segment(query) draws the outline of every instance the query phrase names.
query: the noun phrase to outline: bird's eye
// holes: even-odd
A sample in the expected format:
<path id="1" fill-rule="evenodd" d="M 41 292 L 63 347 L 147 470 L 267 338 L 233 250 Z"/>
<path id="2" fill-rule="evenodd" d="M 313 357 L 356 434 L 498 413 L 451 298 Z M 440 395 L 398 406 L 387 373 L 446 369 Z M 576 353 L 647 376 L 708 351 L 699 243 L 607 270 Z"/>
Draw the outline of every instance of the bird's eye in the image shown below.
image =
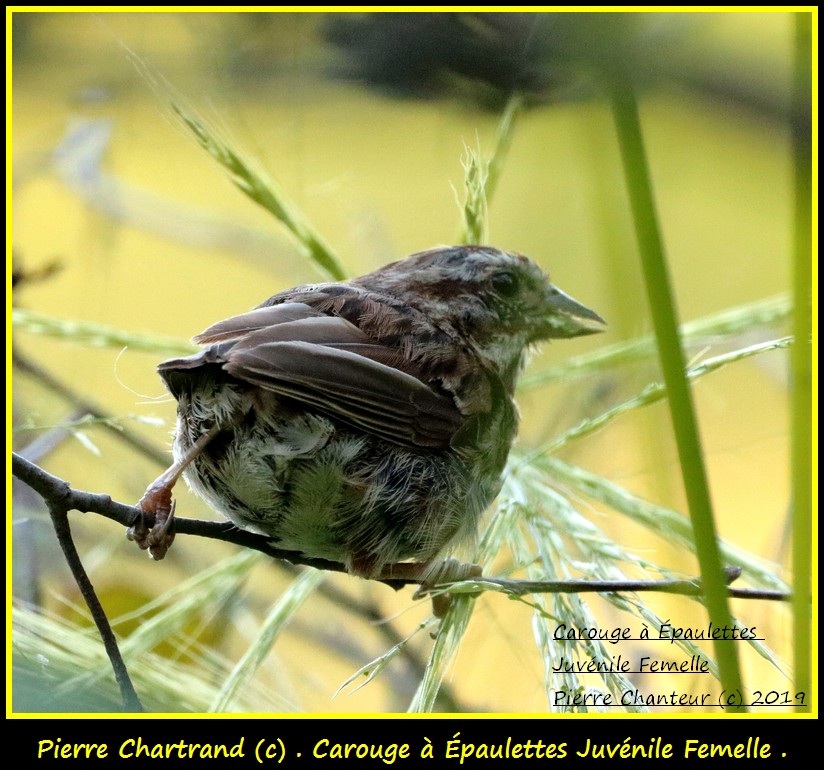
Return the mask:
<path id="1" fill-rule="evenodd" d="M 503 297 L 514 297 L 519 291 L 520 286 L 517 276 L 512 273 L 504 271 L 500 271 L 492 275 L 490 279 L 492 285 L 496 293 Z"/>

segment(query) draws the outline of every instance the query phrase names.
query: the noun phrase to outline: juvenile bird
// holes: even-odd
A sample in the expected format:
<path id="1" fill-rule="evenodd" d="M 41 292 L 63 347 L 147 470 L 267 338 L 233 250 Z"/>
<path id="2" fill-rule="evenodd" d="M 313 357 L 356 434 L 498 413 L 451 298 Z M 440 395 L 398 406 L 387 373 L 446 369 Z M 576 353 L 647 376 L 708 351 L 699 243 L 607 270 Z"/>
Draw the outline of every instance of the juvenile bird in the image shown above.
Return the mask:
<path id="1" fill-rule="evenodd" d="M 557 289 L 535 263 L 524 256 L 484 246 L 454 246 L 423 251 L 350 281 L 304 285 L 276 294 L 251 311 L 216 323 L 194 338 L 206 348 L 195 355 L 166 361 L 157 368 L 179 405 L 173 465 L 148 488 L 138 507 L 157 516 L 151 531 L 140 521 L 129 534 L 156 559 L 162 559 L 174 536 L 171 488 L 182 473 L 192 490 L 238 526 L 269 536 L 277 547 L 343 563 L 351 574 L 369 578 L 405 575 L 427 579 L 451 546 L 475 535 L 479 518 L 501 489 L 501 475 L 517 430 L 518 412 L 512 395 L 529 346 L 546 339 L 575 337 L 601 331 L 605 325 L 600 316 Z"/>

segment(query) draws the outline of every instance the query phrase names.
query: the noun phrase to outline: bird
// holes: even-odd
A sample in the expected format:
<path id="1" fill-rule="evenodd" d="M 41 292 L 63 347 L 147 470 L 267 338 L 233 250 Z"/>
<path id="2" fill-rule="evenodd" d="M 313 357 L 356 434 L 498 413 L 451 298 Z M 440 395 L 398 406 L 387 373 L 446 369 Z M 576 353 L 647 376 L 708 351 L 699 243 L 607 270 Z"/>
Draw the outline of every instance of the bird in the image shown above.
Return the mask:
<path id="1" fill-rule="evenodd" d="M 539 342 L 592 334 L 607 328 L 602 317 L 558 289 L 537 264 L 524 255 L 482 245 L 432 247 L 354 279 L 304 285 L 277 293 L 250 311 L 219 321 L 193 338 L 202 351 L 160 363 L 157 371 L 178 403 L 172 466 L 149 486 L 137 509 L 155 516 L 151 527 L 140 517 L 127 534 L 155 559 L 163 559 L 174 537 L 173 487 L 182 474 L 192 491 L 237 526 L 267 536 L 276 547 L 343 564 L 350 574 L 368 579 L 399 577 L 431 581 L 456 545 L 473 541 L 482 514 L 500 492 L 504 468 L 519 425 L 514 390 L 529 351 Z"/>

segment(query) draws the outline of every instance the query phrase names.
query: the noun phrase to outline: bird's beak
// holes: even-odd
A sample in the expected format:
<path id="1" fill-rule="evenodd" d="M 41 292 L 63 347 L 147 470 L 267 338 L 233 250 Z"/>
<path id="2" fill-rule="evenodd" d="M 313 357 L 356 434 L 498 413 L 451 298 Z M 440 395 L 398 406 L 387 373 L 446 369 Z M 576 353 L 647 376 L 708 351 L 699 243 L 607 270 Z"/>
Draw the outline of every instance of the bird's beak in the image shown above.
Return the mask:
<path id="1" fill-rule="evenodd" d="M 605 331 L 608 326 L 602 317 L 595 312 L 581 304 L 550 283 L 547 295 L 545 321 L 545 335 L 550 338 L 567 338 L 592 334 Z"/>

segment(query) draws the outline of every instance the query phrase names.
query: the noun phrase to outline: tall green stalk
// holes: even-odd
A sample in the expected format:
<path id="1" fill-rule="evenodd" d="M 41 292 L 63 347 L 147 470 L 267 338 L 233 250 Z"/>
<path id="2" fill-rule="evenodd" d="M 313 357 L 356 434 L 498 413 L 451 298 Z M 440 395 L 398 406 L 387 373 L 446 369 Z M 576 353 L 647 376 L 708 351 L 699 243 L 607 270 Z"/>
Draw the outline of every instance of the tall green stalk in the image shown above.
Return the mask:
<path id="1" fill-rule="evenodd" d="M 686 375 L 686 364 L 678 333 L 677 318 L 651 184 L 635 95 L 631 84 L 624 80 L 616 82 L 612 90 L 613 112 L 644 274 L 663 375 L 669 399 L 670 411 L 696 544 L 696 548 L 710 621 L 715 628 L 732 627 L 732 619 L 727 602 L 725 580 L 692 398 Z M 738 704 L 730 703 L 728 711 L 745 710 L 739 703 L 744 693 L 739 667 L 736 641 L 715 638 L 713 643 L 722 687 L 726 693 L 738 698 Z"/>
<path id="2" fill-rule="evenodd" d="M 806 693 L 806 704 L 797 706 L 798 710 L 809 710 L 811 697 L 811 634 L 810 607 L 813 533 L 812 528 L 812 354 L 811 348 L 812 318 L 811 310 L 812 260 L 812 165 L 811 120 L 811 12 L 800 12 L 795 15 L 795 60 L 792 129 L 795 203 L 793 245 L 793 333 L 796 341 L 790 358 L 792 378 L 791 430 L 792 434 L 791 461 L 793 545 L 792 549 L 793 597 L 793 648 L 796 691 Z"/>

